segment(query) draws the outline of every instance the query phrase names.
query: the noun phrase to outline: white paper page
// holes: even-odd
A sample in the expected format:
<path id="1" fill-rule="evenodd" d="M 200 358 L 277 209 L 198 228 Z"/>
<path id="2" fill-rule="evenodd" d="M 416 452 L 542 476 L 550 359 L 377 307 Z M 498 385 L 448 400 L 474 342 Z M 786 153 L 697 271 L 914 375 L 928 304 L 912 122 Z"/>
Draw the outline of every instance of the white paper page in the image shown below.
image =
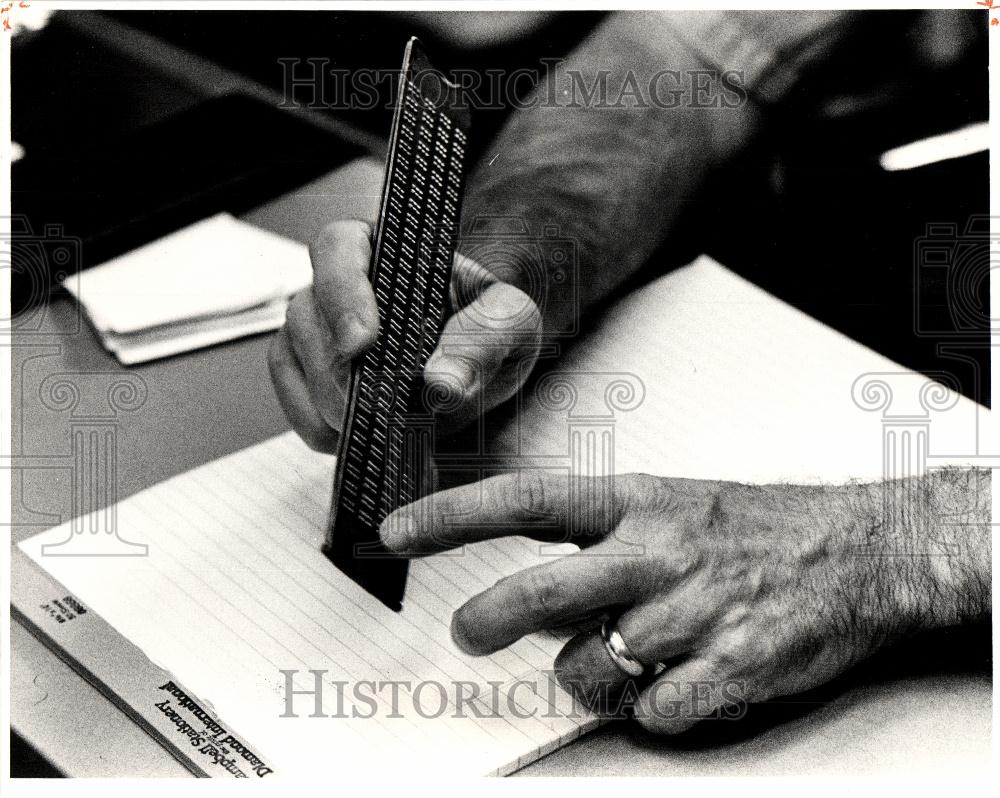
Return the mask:
<path id="1" fill-rule="evenodd" d="M 480 544 L 461 553 L 412 563 L 403 612 L 393 613 L 338 571 L 321 553 L 334 459 L 310 452 L 293 433 L 289 433 L 173 478 L 118 504 L 118 526 L 124 538 L 149 545 L 148 556 L 139 558 L 48 556 L 41 547 L 67 538 L 68 524 L 25 541 L 22 549 L 151 658 L 208 703 L 289 774 L 324 767 L 335 751 L 339 767 L 384 767 L 384 753 L 391 751 L 394 765 L 425 773 L 484 774 L 523 765 L 594 725 L 593 718 L 556 716 L 518 719 L 501 703 L 502 718 L 453 718 L 454 707 L 437 719 L 421 717 L 403 695 L 399 717 L 392 717 L 388 691 L 374 719 L 310 718 L 312 698 L 297 699 L 298 718 L 280 718 L 284 710 L 284 670 L 297 670 L 296 690 L 314 686 L 309 669 L 326 670 L 325 712 L 337 714 L 336 682 L 366 680 L 434 681 L 453 695 L 457 681 L 488 683 L 511 683 L 526 676 L 536 680 L 543 695 L 519 712 L 549 712 L 544 675 L 565 638 L 537 634 L 490 658 L 472 658 L 461 653 L 449 639 L 450 612 L 463 600 L 506 574 L 540 561 L 539 544 L 521 539 Z M 426 715 L 436 713 L 441 695 L 431 686 L 419 698 Z M 561 707 L 569 698 L 555 686 Z M 343 705 L 351 712 L 350 691 Z"/>
<path id="2" fill-rule="evenodd" d="M 855 342 L 779 300 L 710 259 L 704 257 L 633 292 L 612 308 L 586 338 L 550 368 L 561 372 L 556 380 L 543 381 L 525 398 L 519 418 L 501 431 L 493 445 L 498 452 L 521 452 L 525 460 L 542 458 L 554 465 L 566 462 L 570 413 L 577 418 L 612 416 L 615 472 L 643 472 L 681 477 L 759 482 L 834 482 L 882 478 L 885 435 L 893 429 L 926 432 L 928 467 L 975 462 L 975 453 L 995 455 L 1000 432 L 991 412 L 956 393 L 937 390 L 929 380 Z M 618 397 L 627 410 L 609 410 L 604 391 L 612 382 L 637 386 L 643 396 Z M 572 410 L 561 409 L 556 399 L 561 384 L 577 393 Z M 956 360 L 956 373 L 967 367 Z"/>
<path id="3" fill-rule="evenodd" d="M 186 352 L 251 335 L 277 329 L 284 323 L 289 300 L 281 298 L 263 305 L 223 316 L 179 323 L 126 335 L 107 333 L 99 334 L 105 348 L 115 354 L 119 361 L 125 365 L 132 365 Z"/>
<path id="4" fill-rule="evenodd" d="M 467 658 L 452 645 L 447 628 L 453 608 L 503 575 L 540 560 L 539 545 L 518 538 L 467 547 L 460 555 L 441 555 L 413 562 L 402 613 L 392 613 L 337 571 L 320 552 L 332 478 L 332 459 L 311 452 L 290 433 L 172 479 L 119 503 L 118 526 L 125 538 L 149 545 L 148 558 L 42 556 L 41 545 L 66 538 L 66 525 L 20 544 L 27 554 L 232 724 L 276 763 L 293 772 L 386 766 L 422 775 L 484 773 L 525 763 L 594 725 L 591 719 L 550 717 L 496 719 L 387 717 L 383 707 L 375 720 L 278 717 L 284 710 L 282 669 L 299 670 L 298 690 L 313 686 L 307 669 L 325 669 L 327 680 L 388 679 L 507 682 L 549 667 L 562 642 L 551 635 L 536 635 L 491 658 Z M 875 478 L 882 472 L 882 413 L 860 408 L 852 398 L 852 384 L 865 373 L 888 373 L 902 380 L 896 402 L 909 384 L 927 382 L 788 307 L 710 261 L 703 260 L 651 284 L 622 302 L 559 367 L 579 392 L 574 407 L 532 394 L 519 419 L 500 435 L 497 447 L 552 468 L 567 463 L 568 424 L 597 417 L 607 394 L 604 385 L 628 372 L 640 378 L 644 395 L 633 409 L 614 416 L 614 469 L 686 476 L 753 480 Z M 949 410 L 930 415 L 931 456 L 960 462 L 974 444 L 978 406 L 957 398 Z"/>
<path id="5" fill-rule="evenodd" d="M 312 275 L 307 246 L 238 220 L 227 213 L 221 213 L 180 230 L 66 280 L 64 285 L 82 304 L 98 331 L 126 334 L 183 321 L 204 318 L 246 309 L 280 297 L 288 297 L 310 284 Z"/>

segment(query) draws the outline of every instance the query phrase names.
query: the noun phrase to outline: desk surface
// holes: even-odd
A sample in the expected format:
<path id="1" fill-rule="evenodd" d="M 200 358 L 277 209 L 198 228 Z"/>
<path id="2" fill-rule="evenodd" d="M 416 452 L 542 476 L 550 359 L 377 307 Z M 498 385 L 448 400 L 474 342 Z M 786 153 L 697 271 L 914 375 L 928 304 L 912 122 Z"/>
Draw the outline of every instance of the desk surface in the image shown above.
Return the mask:
<path id="1" fill-rule="evenodd" d="M 992 685 L 988 668 L 978 661 L 973 670 L 935 661 L 914 672 L 911 654 L 881 660 L 818 693 L 754 709 L 742 723 L 709 724 L 680 740 L 653 739 L 631 724 L 612 724 L 552 754 L 521 772 L 528 775 L 674 775 L 955 771 L 987 767 L 990 755 Z M 119 498 L 185 470 L 288 429 L 270 385 L 265 356 L 270 336 L 258 336 L 129 370 L 147 383 L 148 399 L 138 411 L 120 416 Z M 12 726 L 67 775 L 188 775 L 186 771 L 108 701 L 16 622 L 12 623 Z M 68 425 L 40 404 L 40 382 L 53 373 L 112 373 L 122 371 L 67 300 L 58 300 L 46 308 L 37 333 L 19 335 L 12 352 L 13 494 L 14 542 L 69 517 L 71 502 L 67 469 L 58 467 L 69 450 Z M 327 218 L 373 215 L 380 179 L 380 164 L 366 161 L 355 163 L 247 216 L 253 222 L 306 242 Z"/>

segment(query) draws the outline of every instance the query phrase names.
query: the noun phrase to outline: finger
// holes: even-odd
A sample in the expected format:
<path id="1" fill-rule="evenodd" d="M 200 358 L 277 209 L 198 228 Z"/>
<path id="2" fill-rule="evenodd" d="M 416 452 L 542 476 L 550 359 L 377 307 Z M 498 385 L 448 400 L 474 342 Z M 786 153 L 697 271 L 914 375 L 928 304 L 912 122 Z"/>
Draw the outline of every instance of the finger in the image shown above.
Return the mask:
<path id="1" fill-rule="evenodd" d="M 673 562 L 668 556 L 658 557 L 655 567 L 657 575 L 656 596 L 628 608 L 615 620 L 618 630 L 635 658 L 649 666 L 669 662 L 698 648 L 715 628 L 715 622 L 721 611 L 720 598 L 713 587 L 704 585 L 700 580 L 689 578 L 687 562 L 682 559 Z"/>
<path id="2" fill-rule="evenodd" d="M 615 619 L 614 624 L 633 657 L 645 666 L 650 675 L 663 663 L 673 661 L 695 649 L 714 627 L 712 622 L 717 614 L 716 602 L 705 597 L 702 588 L 693 581 L 683 582 L 686 569 L 682 561 L 672 562 L 667 558 L 657 558 L 654 568 L 649 568 L 642 557 L 622 558 L 630 563 L 629 572 L 633 587 L 623 600 L 607 604 L 632 604 Z M 622 688 L 630 679 L 618 666 L 609 653 L 600 634 L 595 632 L 577 639 L 574 645 L 567 645 L 560 654 L 556 667 L 557 676 L 567 689 L 582 697 L 591 697 Z M 647 599 L 646 595 L 654 590 L 658 598 Z"/>
<path id="3" fill-rule="evenodd" d="M 302 368 L 298 362 L 286 328 L 281 328 L 273 340 L 268 356 L 269 369 L 279 402 L 291 426 L 310 447 L 320 452 L 335 453 L 337 449 L 338 433 L 327 424 L 313 405 Z"/>
<path id="4" fill-rule="evenodd" d="M 476 261 L 460 253 L 455 253 L 449 294 L 452 311 L 456 312 L 467 306 L 478 297 L 490 286 L 499 281 L 495 275 Z"/>
<path id="5" fill-rule="evenodd" d="M 348 359 L 354 358 L 372 344 L 377 336 L 379 319 L 374 293 L 369 278 L 369 267 L 371 256 L 371 227 L 367 223 L 354 220 L 333 222 L 326 226 L 309 248 L 313 269 L 313 288 L 316 304 L 331 333 L 337 349 L 345 354 Z"/>
<path id="6" fill-rule="evenodd" d="M 551 541 L 561 541 L 602 536 L 615 527 L 620 519 L 629 489 L 629 479 L 606 477 L 590 478 L 570 477 L 534 470 L 524 470 L 501 475 L 429 495 L 390 514 L 380 526 L 381 541 L 391 551 L 412 556 L 424 555 L 474 542 L 513 535 L 521 535 Z M 587 527 L 580 524 L 581 519 L 586 519 Z"/>
<path id="7" fill-rule="evenodd" d="M 676 734 L 690 728 L 700 721 L 708 719 L 735 718 L 742 716 L 747 698 L 745 684 L 738 680 L 720 675 L 720 670 L 709 655 L 704 655 L 688 660 L 674 668 L 665 671 L 643 690 L 633 708 L 635 719 L 648 731 L 663 734 Z"/>
<path id="8" fill-rule="evenodd" d="M 298 362 L 304 375 L 310 398 L 314 408 L 329 427 L 339 431 L 342 426 L 347 400 L 346 394 L 349 377 L 349 354 L 339 348 L 330 330 L 317 307 L 312 289 L 306 289 L 294 297 L 288 306 L 285 328 Z"/>
<path id="9" fill-rule="evenodd" d="M 624 697 L 638 695 L 645 677 L 631 677 L 619 668 L 610 657 L 599 631 L 589 631 L 577 635 L 567 642 L 557 656 L 553 667 L 558 681 L 576 699 L 598 714 L 619 714 Z"/>
<path id="10" fill-rule="evenodd" d="M 506 283 L 494 282 L 447 320 L 438 344 L 425 366 L 424 377 L 431 392 L 450 397 L 449 402 L 435 409 L 456 422 L 468 421 L 510 398 L 518 389 L 534 366 L 542 334 L 541 316 L 535 303 L 520 290 Z"/>
<path id="11" fill-rule="evenodd" d="M 527 634 L 564 625 L 581 616 L 612 605 L 630 602 L 640 593 L 642 582 L 636 572 L 636 559 L 574 554 L 523 570 L 497 582 L 494 586 L 472 598 L 454 613 L 452 620 L 452 637 L 462 650 L 477 655 L 492 653 L 513 643 Z"/>

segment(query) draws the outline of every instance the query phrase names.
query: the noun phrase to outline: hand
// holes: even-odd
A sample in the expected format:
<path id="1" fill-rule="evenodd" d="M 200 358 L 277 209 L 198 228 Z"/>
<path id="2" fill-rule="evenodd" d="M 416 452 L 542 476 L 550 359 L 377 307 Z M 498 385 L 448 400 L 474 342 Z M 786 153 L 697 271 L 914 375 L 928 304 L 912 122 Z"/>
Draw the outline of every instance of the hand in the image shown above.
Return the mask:
<path id="1" fill-rule="evenodd" d="M 340 221 L 327 226 L 309 249 L 314 273 L 313 286 L 296 295 L 289 305 L 285 326 L 277 333 L 269 353 L 269 366 L 279 401 L 292 426 L 312 449 L 335 453 L 346 410 L 350 363 L 377 340 L 379 320 L 377 306 L 368 275 L 371 252 L 372 226 L 362 221 Z M 439 419 L 458 427 L 512 396 L 526 377 L 536 360 L 541 336 L 541 316 L 534 302 L 519 289 L 500 281 L 472 260 L 456 255 L 451 290 L 452 309 L 438 345 L 426 364 L 424 375 L 432 394 L 454 396 Z"/>
<path id="2" fill-rule="evenodd" d="M 559 682 L 592 706 L 630 686 L 634 715 L 650 731 L 679 733 L 704 717 L 737 712 L 741 702 L 755 702 L 807 690 L 833 678 L 889 640 L 920 626 L 951 622 L 947 597 L 962 593 L 949 580 L 941 557 L 887 557 L 886 528 L 874 486 L 817 487 L 786 485 L 752 487 L 739 484 L 629 475 L 611 481 L 574 481 L 572 497 L 567 479 L 531 471 L 496 477 L 436 494 L 395 512 L 381 526 L 382 539 L 389 550 L 411 556 L 505 535 L 570 539 L 584 547 L 578 552 L 516 573 L 469 600 L 453 614 L 452 635 L 457 645 L 470 654 L 487 655 L 529 634 L 612 609 L 625 642 L 640 662 L 667 666 L 655 679 L 632 684 L 614 664 L 596 631 L 579 635 L 567 643 L 554 663 Z M 599 505 L 586 497 L 599 497 L 613 483 L 612 499 Z M 550 519 L 546 534 L 539 534 L 539 512 Z"/>

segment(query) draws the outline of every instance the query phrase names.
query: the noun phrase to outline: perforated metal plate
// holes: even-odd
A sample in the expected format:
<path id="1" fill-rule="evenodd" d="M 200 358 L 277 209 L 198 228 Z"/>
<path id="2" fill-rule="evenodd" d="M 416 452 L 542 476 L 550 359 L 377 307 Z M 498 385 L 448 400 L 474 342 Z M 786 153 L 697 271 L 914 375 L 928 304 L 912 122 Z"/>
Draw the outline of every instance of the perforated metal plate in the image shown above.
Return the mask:
<path id="1" fill-rule="evenodd" d="M 423 400 L 422 368 L 439 340 L 444 321 L 463 192 L 468 113 L 460 104 L 457 88 L 431 67 L 415 37 L 406 46 L 390 140 L 380 215 L 376 230 L 370 274 L 381 323 L 377 341 L 352 368 L 348 409 L 341 440 L 325 552 L 339 568 L 392 609 L 400 609 L 406 581 L 407 562 L 387 554 L 379 539 L 378 526 L 391 511 L 420 497 L 428 485 L 434 420 Z"/>

